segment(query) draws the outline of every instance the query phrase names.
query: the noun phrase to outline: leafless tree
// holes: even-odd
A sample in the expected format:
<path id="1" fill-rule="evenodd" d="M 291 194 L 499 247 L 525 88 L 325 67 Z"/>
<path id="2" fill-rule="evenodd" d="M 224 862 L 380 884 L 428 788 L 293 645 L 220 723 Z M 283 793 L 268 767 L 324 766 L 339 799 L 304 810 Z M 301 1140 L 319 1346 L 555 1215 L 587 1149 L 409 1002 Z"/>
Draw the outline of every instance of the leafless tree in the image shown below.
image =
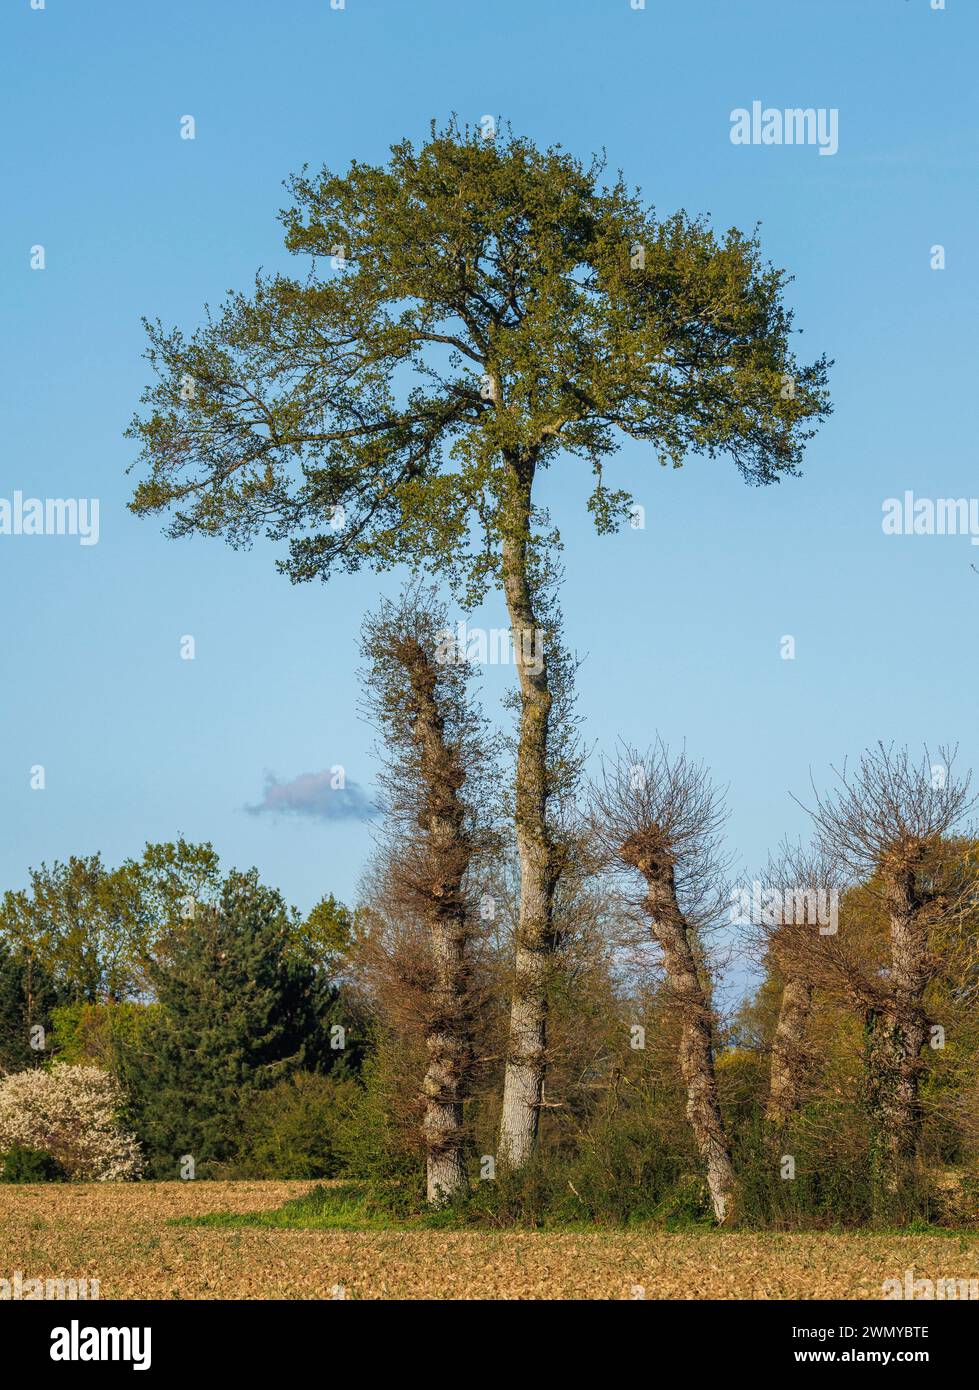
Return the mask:
<path id="1" fill-rule="evenodd" d="M 704 927 L 717 919 L 724 897 L 725 863 L 720 852 L 720 832 L 726 813 L 703 765 L 692 763 L 683 752 L 674 757 L 661 742 L 643 756 L 625 746 L 604 770 L 593 794 L 592 829 L 610 864 L 643 880 L 644 894 L 632 901 L 661 950 L 668 994 L 680 1020 L 679 1064 L 687 1092 L 687 1114 L 704 1165 L 714 1213 L 719 1223 L 732 1224 L 736 1218 L 736 1181 L 719 1105 L 714 1062 L 714 1021 L 707 970 L 700 938 Z"/>

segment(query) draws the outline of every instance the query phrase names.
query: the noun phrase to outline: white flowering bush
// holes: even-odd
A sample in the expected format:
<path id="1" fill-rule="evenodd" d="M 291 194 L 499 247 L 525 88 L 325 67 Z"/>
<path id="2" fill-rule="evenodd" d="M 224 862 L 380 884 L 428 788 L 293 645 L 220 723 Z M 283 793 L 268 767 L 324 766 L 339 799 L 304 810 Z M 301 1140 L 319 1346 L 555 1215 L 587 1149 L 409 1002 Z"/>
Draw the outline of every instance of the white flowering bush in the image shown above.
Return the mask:
<path id="1" fill-rule="evenodd" d="M 117 1118 L 122 1099 L 116 1080 L 108 1073 L 96 1067 L 55 1063 L 48 1072 L 40 1069 L 11 1073 L 0 1079 L 0 1153 L 16 1144 L 50 1153 L 71 1179 L 106 1181 L 134 1178 L 140 1173 L 142 1162 L 137 1139 L 121 1127 Z"/>

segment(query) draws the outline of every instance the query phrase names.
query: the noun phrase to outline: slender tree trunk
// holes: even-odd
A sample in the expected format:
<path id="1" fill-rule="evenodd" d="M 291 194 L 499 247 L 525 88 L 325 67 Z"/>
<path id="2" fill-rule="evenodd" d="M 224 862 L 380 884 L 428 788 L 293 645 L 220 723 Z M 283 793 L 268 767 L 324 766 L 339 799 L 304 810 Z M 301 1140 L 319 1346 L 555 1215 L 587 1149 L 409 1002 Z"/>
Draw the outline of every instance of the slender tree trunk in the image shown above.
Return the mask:
<path id="1" fill-rule="evenodd" d="M 790 976 L 784 984 L 778 1020 L 772 1044 L 770 1086 L 765 1118 L 774 1131 L 781 1130 L 798 1107 L 801 1099 L 802 1084 L 807 1062 L 806 1036 L 812 1005 L 812 986 L 799 978 Z"/>
<path id="2" fill-rule="evenodd" d="M 636 864 L 646 879 L 648 891 L 646 903 L 652 930 L 663 952 L 665 972 L 670 997 L 679 1014 L 681 1026 L 679 1061 L 688 1096 L 686 1112 L 706 1171 L 707 1182 L 715 1217 L 720 1224 L 733 1224 L 737 1218 L 736 1180 L 719 1106 L 713 1050 L 713 1019 L 711 1006 L 698 970 L 692 930 L 677 902 L 672 865 L 660 863 L 655 865 L 641 859 Z"/>
<path id="3" fill-rule="evenodd" d="M 508 464 L 508 492 L 502 549 L 502 574 L 519 680 L 521 701 L 515 791 L 516 838 L 520 865 L 520 904 L 515 946 L 514 977 L 499 1145 L 501 1161 L 517 1169 L 528 1161 L 536 1145 L 546 1070 L 547 989 L 550 960 L 554 948 L 553 903 L 557 880 L 556 859 L 547 818 L 548 786 L 548 738 L 552 701 L 542 635 L 538 632 L 529 573 L 529 550 L 534 459 L 509 459 Z"/>

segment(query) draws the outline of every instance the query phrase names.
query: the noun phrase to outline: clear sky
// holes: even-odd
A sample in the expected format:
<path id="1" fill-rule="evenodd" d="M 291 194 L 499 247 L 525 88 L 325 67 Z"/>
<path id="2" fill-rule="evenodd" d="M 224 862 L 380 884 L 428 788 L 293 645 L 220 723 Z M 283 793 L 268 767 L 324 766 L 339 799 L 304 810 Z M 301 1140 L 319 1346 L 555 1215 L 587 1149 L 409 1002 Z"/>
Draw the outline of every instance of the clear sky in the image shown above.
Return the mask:
<path id="1" fill-rule="evenodd" d="M 326 0 L 45 0 L 5 1 L 0 19 L 3 106 L 0 496 L 100 498 L 99 544 L 68 536 L 0 535 L 3 630 L 0 693 L 0 888 L 23 886 L 30 865 L 100 849 L 110 863 L 175 834 L 212 839 L 227 864 L 253 865 L 304 909 L 328 890 L 350 900 L 371 841 L 365 821 L 246 810 L 261 803 L 267 773 L 282 787 L 339 763 L 369 797 L 377 765 L 357 709 L 357 628 L 383 586 L 369 573 L 296 588 L 275 572 L 271 546 L 235 553 L 218 540 L 171 541 L 126 510 L 134 448 L 122 435 L 146 379 L 141 314 L 193 329 L 204 305 L 250 283 L 256 268 L 287 264 L 275 213 L 287 199 L 280 182 L 300 165 L 383 159 L 390 142 L 426 134 L 430 118 L 504 116 L 518 131 L 584 155 L 600 148 L 662 211 L 710 212 L 718 227 L 761 225 L 767 255 L 793 272 L 799 357 L 831 356 L 834 412 L 808 450 L 803 476 L 766 489 L 746 488 L 728 460 L 663 471 L 641 445 L 624 447 L 607 474 L 645 507 L 646 528 L 597 539 L 583 508 L 590 480 L 579 463 L 553 468 L 542 490 L 566 541 L 568 638 L 582 656 L 580 706 L 590 742 L 682 740 L 730 787 L 730 849 L 749 872 L 806 818 L 788 795 L 875 739 L 960 743 L 962 761 L 978 764 L 976 635 L 979 553 L 964 536 L 884 536 L 880 508 L 887 497 L 976 495 L 977 114 L 975 91 L 979 4 L 970 0 L 810 0 L 608 0 L 350 0 L 338 11 Z M 837 109 L 839 152 L 826 157 L 814 146 L 731 144 L 731 111 L 765 106 Z M 513 672 L 491 669 L 484 688 L 493 713 Z M 503 603 L 492 602 L 482 622 L 504 627 Z M 196 140 L 179 138 L 183 115 L 195 117 Z M 45 766 L 45 790 L 31 790 L 30 768 Z M 195 637 L 196 659 L 181 660 L 180 639 Z M 931 269 L 932 246 L 945 246 L 946 269 Z M 44 271 L 30 268 L 34 246 L 44 246 Z M 795 660 L 780 656 L 785 635 L 795 638 Z"/>

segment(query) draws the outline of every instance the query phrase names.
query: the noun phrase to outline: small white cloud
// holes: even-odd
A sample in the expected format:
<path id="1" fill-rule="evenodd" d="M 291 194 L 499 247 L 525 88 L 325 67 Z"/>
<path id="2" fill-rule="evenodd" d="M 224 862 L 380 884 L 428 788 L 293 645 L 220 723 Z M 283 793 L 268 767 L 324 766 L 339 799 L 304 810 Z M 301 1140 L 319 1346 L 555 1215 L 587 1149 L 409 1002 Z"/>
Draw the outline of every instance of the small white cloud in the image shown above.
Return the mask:
<path id="1" fill-rule="evenodd" d="M 369 820 L 376 814 L 378 808 L 370 802 L 359 784 L 348 780 L 342 788 L 333 787 L 333 775 L 329 770 L 316 773 L 304 773 L 287 782 L 279 781 L 273 773 L 266 772 L 263 799 L 257 804 L 244 807 L 249 814 L 290 814 L 326 821 L 345 820 Z"/>

